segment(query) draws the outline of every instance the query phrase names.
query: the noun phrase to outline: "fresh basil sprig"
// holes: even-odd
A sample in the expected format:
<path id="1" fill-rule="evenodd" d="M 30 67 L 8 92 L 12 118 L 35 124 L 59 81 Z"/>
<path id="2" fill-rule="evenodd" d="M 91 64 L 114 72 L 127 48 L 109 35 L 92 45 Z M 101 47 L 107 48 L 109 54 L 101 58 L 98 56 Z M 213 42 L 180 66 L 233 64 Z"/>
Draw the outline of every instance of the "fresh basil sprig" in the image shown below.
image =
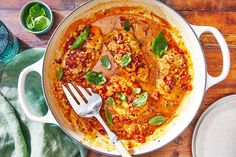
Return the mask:
<path id="1" fill-rule="evenodd" d="M 156 116 L 152 118 L 148 121 L 149 124 L 154 125 L 160 125 L 164 123 L 166 119 L 166 117 L 158 115 L 159 116 Z"/>
<path id="2" fill-rule="evenodd" d="M 127 96 L 125 94 L 121 93 L 122 94 L 118 94 L 118 96 L 121 100 L 126 101 L 128 100 Z"/>
<path id="3" fill-rule="evenodd" d="M 159 57 L 160 58 L 165 54 L 168 48 L 168 43 L 162 30 L 156 37 L 157 38 L 153 39 L 152 44 L 152 49 L 153 53 Z"/>
<path id="4" fill-rule="evenodd" d="M 139 107 L 139 106 L 143 106 L 146 102 L 148 97 L 148 93 L 146 92 L 143 93 L 137 98 L 132 102 L 132 105 Z"/>
<path id="5" fill-rule="evenodd" d="M 101 64 L 107 69 L 109 70 L 111 67 L 111 63 L 107 55 L 103 56 L 100 58 L 100 60 Z"/>
<path id="6" fill-rule="evenodd" d="M 43 30 L 50 24 L 50 20 L 46 17 L 44 16 L 39 16 L 34 19 L 34 24 L 33 29 L 38 30 Z"/>
<path id="7" fill-rule="evenodd" d="M 57 80 L 59 80 L 63 77 L 64 73 L 62 68 L 60 67 L 57 74 Z"/>
<path id="8" fill-rule="evenodd" d="M 113 126 L 112 119 L 113 119 L 111 114 L 108 109 L 109 108 L 105 108 L 105 116 L 107 121 L 109 125 Z"/>
<path id="9" fill-rule="evenodd" d="M 26 25 L 29 30 L 45 30 L 43 29 L 47 28 L 51 21 L 48 18 L 46 14 L 46 12 L 43 6 L 42 6 L 38 3 L 36 3 L 36 4 L 32 6 L 29 8 L 29 12 L 26 19 Z"/>
<path id="10" fill-rule="evenodd" d="M 121 60 L 119 64 L 122 66 L 120 67 L 124 67 L 128 65 L 129 63 L 130 65 L 131 59 L 132 61 L 131 55 L 132 54 L 128 53 L 124 55 Z"/>
<path id="11" fill-rule="evenodd" d="M 86 26 L 85 28 L 80 34 L 74 42 L 72 46 L 72 49 L 75 49 L 80 47 L 85 41 L 86 39 L 87 41 L 87 38 L 90 32 L 90 26 Z"/>
<path id="12" fill-rule="evenodd" d="M 31 17 L 46 16 L 46 13 L 44 8 L 38 3 L 34 4 L 36 5 L 31 6 L 29 10 L 29 14 Z"/>
<path id="13" fill-rule="evenodd" d="M 87 72 L 87 74 L 85 75 L 85 79 L 89 82 L 93 84 L 99 85 L 105 83 L 106 82 L 106 78 L 101 74 L 93 71 L 91 71 Z"/>

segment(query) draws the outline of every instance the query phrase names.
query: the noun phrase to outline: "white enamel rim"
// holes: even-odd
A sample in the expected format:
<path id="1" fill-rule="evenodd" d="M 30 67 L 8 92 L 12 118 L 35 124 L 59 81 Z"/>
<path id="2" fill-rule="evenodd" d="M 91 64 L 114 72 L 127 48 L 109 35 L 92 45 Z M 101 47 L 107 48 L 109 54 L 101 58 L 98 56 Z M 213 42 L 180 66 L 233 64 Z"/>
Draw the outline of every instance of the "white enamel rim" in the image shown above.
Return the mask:
<path id="1" fill-rule="evenodd" d="M 206 90 L 217 83 L 225 79 L 228 74 L 230 66 L 230 61 L 229 50 L 227 45 L 221 33 L 216 29 L 212 27 L 208 26 L 198 26 L 190 25 L 176 12 L 172 9 L 161 2 L 153 0 L 150 0 L 151 2 L 164 8 L 169 13 L 173 15 L 176 20 L 180 21 L 182 25 L 187 28 L 190 34 L 191 32 L 194 43 L 194 47 L 198 47 L 198 50 L 202 51 L 197 54 L 201 56 L 199 64 L 204 66 L 200 70 L 202 74 L 200 83 L 202 83 L 199 87 L 199 92 L 193 96 L 197 100 L 196 105 L 191 107 L 192 112 L 187 114 L 186 114 L 188 118 L 180 125 L 174 127 L 176 128 L 173 132 L 166 135 L 161 142 L 153 141 L 156 142 L 152 144 L 137 150 L 132 155 L 137 155 L 147 153 L 160 148 L 167 144 L 177 137 L 177 136 L 183 132 L 185 128 L 189 125 L 192 120 L 197 112 L 199 108 Z M 90 1 L 83 4 L 79 7 L 72 11 L 58 26 L 51 37 L 48 43 L 47 49 L 44 57 L 37 62 L 25 68 L 21 73 L 19 77 L 18 88 L 19 101 L 23 110 L 28 118 L 34 121 L 45 123 L 52 123 L 56 124 L 62 128 L 67 134 L 79 142 L 81 140 L 72 133 L 74 132 L 69 131 L 62 126 L 58 121 L 48 101 L 45 90 L 44 83 L 43 84 L 43 89 L 45 93 L 45 98 L 47 101 L 49 109 L 47 115 L 40 117 L 36 116 L 31 113 L 28 108 L 29 104 L 26 98 L 25 93 L 25 79 L 28 73 L 32 71 L 38 72 L 41 75 L 43 83 L 45 81 L 43 73 L 44 73 L 45 59 L 47 55 L 48 50 L 51 45 L 50 44 L 56 37 L 57 33 L 61 27 L 65 24 L 67 19 L 71 18 L 74 13 L 80 9 L 78 8 L 89 6 L 91 2 L 95 1 Z M 221 48 L 223 59 L 223 66 L 222 73 L 217 77 L 213 77 L 207 73 L 206 68 L 206 63 L 203 51 L 199 41 L 200 35 L 205 32 L 209 32 L 213 34 L 217 40 Z M 92 148 L 86 145 L 82 144 L 89 149 L 102 153 L 112 155 L 119 155 L 118 151 L 110 152 L 96 148 Z M 197 61 L 192 60 L 196 63 Z M 110 1 L 106 0 L 104 1 Z"/>

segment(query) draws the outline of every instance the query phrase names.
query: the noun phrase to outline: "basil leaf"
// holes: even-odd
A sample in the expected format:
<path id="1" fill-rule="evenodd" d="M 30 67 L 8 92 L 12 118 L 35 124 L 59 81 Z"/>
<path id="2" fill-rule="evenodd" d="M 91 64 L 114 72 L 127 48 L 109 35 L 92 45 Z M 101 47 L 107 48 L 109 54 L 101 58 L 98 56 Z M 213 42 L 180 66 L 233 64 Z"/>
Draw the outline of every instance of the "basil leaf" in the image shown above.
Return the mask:
<path id="1" fill-rule="evenodd" d="M 146 102 L 148 97 L 148 93 L 147 92 L 143 92 L 145 93 L 142 93 L 139 97 L 135 99 L 132 103 L 134 106 L 143 106 Z"/>
<path id="2" fill-rule="evenodd" d="M 137 94 L 139 94 L 141 92 L 141 88 L 135 88 L 134 92 Z"/>
<path id="3" fill-rule="evenodd" d="M 85 75 L 85 79 L 89 82 L 93 84 L 99 85 L 105 83 L 106 82 L 106 78 L 101 74 L 93 71 L 91 71 L 87 72 L 87 74 Z"/>
<path id="4" fill-rule="evenodd" d="M 26 20 L 26 25 L 29 30 L 32 30 L 34 27 L 34 22 L 33 18 L 29 15 Z"/>
<path id="5" fill-rule="evenodd" d="M 105 108 L 105 116 L 107 121 L 109 125 L 113 126 L 112 122 L 112 118 L 113 119 L 111 114 L 108 109 L 109 108 Z"/>
<path id="6" fill-rule="evenodd" d="M 57 74 L 57 80 L 59 80 L 63 77 L 64 73 L 62 68 L 60 67 Z"/>
<path id="7" fill-rule="evenodd" d="M 156 37 L 157 38 L 153 39 L 152 44 L 152 49 L 153 53 L 159 57 L 160 58 L 165 54 L 168 48 L 168 44 L 163 32 L 162 30 Z"/>
<path id="8" fill-rule="evenodd" d="M 111 63 L 107 55 L 103 56 L 100 58 L 100 60 L 101 62 L 104 67 L 109 70 L 111 67 Z"/>
<path id="9" fill-rule="evenodd" d="M 127 22 L 124 22 L 123 26 L 126 31 L 129 31 L 131 26 L 130 22 L 129 21 L 125 21 Z"/>
<path id="10" fill-rule="evenodd" d="M 115 104 L 115 102 L 113 98 L 109 97 L 106 99 L 106 103 L 111 104 Z"/>
<path id="11" fill-rule="evenodd" d="M 80 47 L 85 41 L 86 39 L 87 41 L 87 38 L 90 32 L 90 26 L 86 26 L 84 30 L 82 30 L 84 31 L 80 33 L 80 34 L 74 42 L 72 46 L 72 49 L 75 49 Z"/>
<path id="12" fill-rule="evenodd" d="M 36 30 L 44 30 L 46 27 L 47 29 L 47 27 L 50 23 L 50 21 L 47 17 L 43 16 L 39 16 L 35 18 L 34 21 L 34 27 L 32 27 Z"/>
<path id="13" fill-rule="evenodd" d="M 148 121 L 149 124 L 154 125 L 160 125 L 164 123 L 166 119 L 166 117 L 162 116 L 156 116 L 152 118 Z"/>
<path id="14" fill-rule="evenodd" d="M 127 96 L 125 94 L 121 93 L 122 94 L 118 94 L 118 96 L 121 100 L 126 101 L 128 100 Z"/>
<path id="15" fill-rule="evenodd" d="M 126 66 L 130 63 L 132 59 L 131 60 L 131 55 L 132 54 L 128 53 L 124 55 L 121 60 L 119 64 L 122 66 L 120 67 L 125 67 Z"/>
<path id="16" fill-rule="evenodd" d="M 45 10 L 41 5 L 37 3 L 37 4 L 34 5 L 30 7 L 29 12 L 29 16 L 33 17 L 34 18 L 38 17 L 39 16 L 46 16 L 46 14 Z"/>

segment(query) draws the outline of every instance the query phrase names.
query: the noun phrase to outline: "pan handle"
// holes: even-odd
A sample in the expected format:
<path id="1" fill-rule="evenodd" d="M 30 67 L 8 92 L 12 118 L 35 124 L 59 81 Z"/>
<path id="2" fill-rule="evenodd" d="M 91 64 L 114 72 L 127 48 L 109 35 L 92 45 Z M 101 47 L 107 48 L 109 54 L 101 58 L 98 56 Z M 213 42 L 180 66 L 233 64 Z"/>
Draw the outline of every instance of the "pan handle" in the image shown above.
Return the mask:
<path id="1" fill-rule="evenodd" d="M 41 59 L 35 63 L 27 67 L 20 73 L 18 81 L 18 91 L 19 101 L 23 110 L 26 115 L 30 120 L 45 123 L 49 123 L 58 124 L 52 114 L 49 108 L 47 114 L 41 117 L 35 115 L 31 113 L 29 108 L 28 106 L 30 105 L 28 101 L 27 100 L 25 93 L 25 83 L 26 77 L 30 72 L 34 71 L 40 74 L 42 78 L 42 72 L 43 58 Z"/>
<path id="2" fill-rule="evenodd" d="M 223 58 L 223 66 L 222 71 L 220 75 L 216 77 L 211 76 L 208 72 L 207 75 L 207 79 L 206 90 L 212 86 L 224 80 L 227 76 L 229 72 L 230 68 L 230 60 L 229 49 L 225 40 L 223 36 L 216 28 L 208 26 L 199 26 L 191 25 L 191 26 L 199 39 L 201 35 L 206 32 L 212 33 L 216 39 L 221 49 L 222 54 Z"/>

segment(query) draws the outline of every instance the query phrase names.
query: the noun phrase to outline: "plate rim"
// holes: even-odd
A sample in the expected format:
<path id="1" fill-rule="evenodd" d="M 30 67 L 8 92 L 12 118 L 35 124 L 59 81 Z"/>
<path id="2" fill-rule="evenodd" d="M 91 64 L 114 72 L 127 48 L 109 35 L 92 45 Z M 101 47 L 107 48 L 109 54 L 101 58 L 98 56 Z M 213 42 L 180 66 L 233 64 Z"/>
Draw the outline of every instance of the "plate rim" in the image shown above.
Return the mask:
<path id="1" fill-rule="evenodd" d="M 227 100 L 228 99 L 235 99 L 236 102 L 236 94 L 231 94 L 233 95 L 228 95 L 219 99 L 213 103 L 202 113 L 195 126 L 194 129 L 192 136 L 191 148 L 192 152 L 192 157 L 199 157 L 196 154 L 196 141 L 199 129 L 203 121 L 209 113 L 213 111 L 216 108 L 225 104 L 220 104 L 223 102 Z"/>

